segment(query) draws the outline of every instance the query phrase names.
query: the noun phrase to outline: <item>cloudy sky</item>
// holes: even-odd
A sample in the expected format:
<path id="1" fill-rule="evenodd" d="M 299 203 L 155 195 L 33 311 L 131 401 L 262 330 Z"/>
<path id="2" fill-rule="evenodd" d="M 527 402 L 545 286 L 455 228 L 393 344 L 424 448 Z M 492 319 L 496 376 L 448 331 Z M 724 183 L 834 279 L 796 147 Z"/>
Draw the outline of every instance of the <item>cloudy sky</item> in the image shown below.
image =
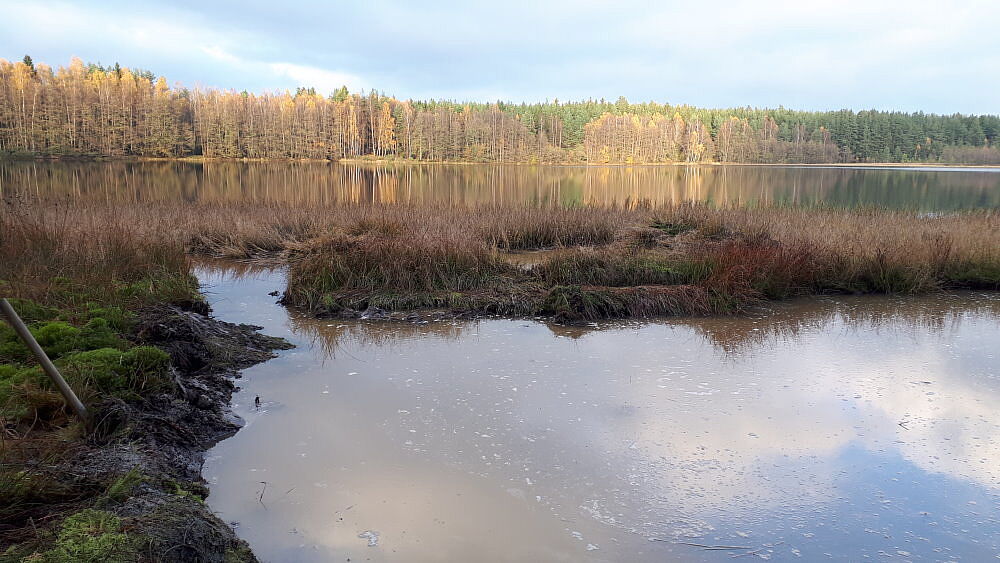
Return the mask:
<path id="1" fill-rule="evenodd" d="M 325 93 L 345 83 L 352 90 L 373 88 L 399 97 L 531 101 L 551 99 L 618 98 L 722 107 L 749 105 L 809 109 L 869 108 L 1000 114 L 1000 3 L 990 0 L 762 0 L 672 1 L 509 0 L 504 2 L 396 1 L 359 0 L 355 2 L 219 0 L 67 2 L 47 0 L 1 0 L 0 9 L 0 58 L 19 60 L 25 53 L 52 66 L 66 65 L 71 57 L 151 70 L 174 83 L 261 91 L 313 86 Z"/>

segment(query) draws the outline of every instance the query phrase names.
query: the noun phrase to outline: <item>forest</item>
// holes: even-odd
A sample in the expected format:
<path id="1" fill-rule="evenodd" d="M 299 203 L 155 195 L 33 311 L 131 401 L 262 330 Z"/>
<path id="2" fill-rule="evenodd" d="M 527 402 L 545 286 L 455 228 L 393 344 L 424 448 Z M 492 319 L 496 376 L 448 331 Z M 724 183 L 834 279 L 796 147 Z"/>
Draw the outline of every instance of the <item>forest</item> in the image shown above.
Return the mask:
<path id="1" fill-rule="evenodd" d="M 306 86 L 293 91 L 258 93 L 184 87 L 146 70 L 88 64 L 77 58 L 57 70 L 26 57 L 21 62 L 0 61 L 0 155 L 23 156 L 290 159 L 339 159 L 362 158 L 434 161 L 534 163 L 660 163 L 685 162 L 784 163 L 926 162 L 969 164 L 1000 164 L 1000 117 L 993 115 L 948 115 L 877 111 L 803 111 L 751 108 L 708 109 L 663 103 L 596 100 L 536 103 L 428 101 L 402 100 L 377 92 L 350 92 L 344 87 L 327 97 Z"/>

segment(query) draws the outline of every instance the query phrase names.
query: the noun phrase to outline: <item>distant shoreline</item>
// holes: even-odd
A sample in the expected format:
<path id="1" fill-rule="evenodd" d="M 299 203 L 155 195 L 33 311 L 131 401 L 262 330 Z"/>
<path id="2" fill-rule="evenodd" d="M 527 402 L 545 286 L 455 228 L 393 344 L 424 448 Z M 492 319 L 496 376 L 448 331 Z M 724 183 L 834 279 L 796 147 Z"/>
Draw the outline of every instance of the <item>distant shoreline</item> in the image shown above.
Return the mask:
<path id="1" fill-rule="evenodd" d="M 563 162 L 555 163 L 503 162 L 435 161 L 397 159 L 344 158 L 335 160 L 321 159 L 232 158 L 194 156 L 178 157 L 106 156 L 73 156 L 69 155 L 51 156 L 32 156 L 0 155 L 0 162 L 168 162 L 213 163 L 233 162 L 244 163 L 323 163 L 346 164 L 401 165 L 470 165 L 539 166 L 566 167 L 689 167 L 730 166 L 766 167 L 842 168 L 955 168 L 1000 169 L 1000 165 L 968 164 L 927 162 L 829 163 L 754 163 L 732 162 L 673 162 L 617 163 Z"/>

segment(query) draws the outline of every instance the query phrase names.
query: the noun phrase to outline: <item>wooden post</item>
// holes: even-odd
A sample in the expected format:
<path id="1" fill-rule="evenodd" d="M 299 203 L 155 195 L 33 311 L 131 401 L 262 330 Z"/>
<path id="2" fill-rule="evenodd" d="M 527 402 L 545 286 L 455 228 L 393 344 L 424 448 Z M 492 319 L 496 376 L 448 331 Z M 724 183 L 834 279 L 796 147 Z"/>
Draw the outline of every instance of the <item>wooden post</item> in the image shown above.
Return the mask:
<path id="1" fill-rule="evenodd" d="M 43 369 L 56 385 L 64 397 L 82 421 L 89 427 L 90 421 L 89 415 L 85 407 L 51 361 L 45 352 L 37 342 L 27 327 L 10 304 L 5 298 L 0 298 L 0 310 L 18 335 L 35 356 Z"/>

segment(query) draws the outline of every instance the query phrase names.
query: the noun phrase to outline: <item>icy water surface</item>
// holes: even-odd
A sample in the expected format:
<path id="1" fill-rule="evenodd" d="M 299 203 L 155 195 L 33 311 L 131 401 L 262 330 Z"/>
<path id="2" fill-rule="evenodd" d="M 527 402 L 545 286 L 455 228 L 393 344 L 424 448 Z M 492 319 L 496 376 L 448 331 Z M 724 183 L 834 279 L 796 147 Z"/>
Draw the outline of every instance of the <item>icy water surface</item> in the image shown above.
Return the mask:
<path id="1" fill-rule="evenodd" d="M 613 561 L 844 560 L 995 560 L 1000 552 L 1000 297 L 971 293 L 915 298 L 826 298 L 779 306 L 758 318 L 682 319 L 569 328 L 528 320 L 491 320 L 410 324 L 307 319 L 284 310 L 267 293 L 284 287 L 280 272 L 237 277 L 204 268 L 199 272 L 218 318 L 263 325 L 267 333 L 286 337 L 299 347 L 246 371 L 233 406 L 247 426 L 212 450 L 204 472 L 212 487 L 208 502 L 265 561 Z"/>

